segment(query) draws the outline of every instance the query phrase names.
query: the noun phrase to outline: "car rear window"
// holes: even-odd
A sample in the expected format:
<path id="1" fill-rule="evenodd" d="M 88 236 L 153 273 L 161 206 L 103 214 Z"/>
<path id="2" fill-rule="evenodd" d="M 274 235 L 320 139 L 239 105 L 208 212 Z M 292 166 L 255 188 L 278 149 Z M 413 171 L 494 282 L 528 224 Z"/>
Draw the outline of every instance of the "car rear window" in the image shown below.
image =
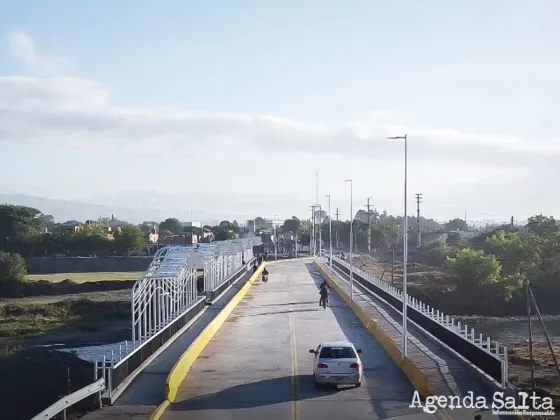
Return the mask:
<path id="1" fill-rule="evenodd" d="M 322 347 L 319 358 L 332 359 L 351 358 L 355 358 L 356 354 L 353 349 L 354 348 L 348 347 Z"/>

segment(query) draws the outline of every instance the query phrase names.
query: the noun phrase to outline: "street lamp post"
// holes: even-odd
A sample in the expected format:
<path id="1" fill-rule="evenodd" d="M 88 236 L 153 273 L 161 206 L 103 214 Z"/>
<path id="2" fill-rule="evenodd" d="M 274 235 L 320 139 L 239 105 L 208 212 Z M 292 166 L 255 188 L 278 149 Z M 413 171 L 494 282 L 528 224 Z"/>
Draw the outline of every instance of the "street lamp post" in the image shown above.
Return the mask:
<path id="1" fill-rule="evenodd" d="M 275 251 L 275 260 L 277 260 L 278 247 L 278 243 L 277 230 L 276 224 L 274 224 L 274 233 Z"/>
<path id="2" fill-rule="evenodd" d="M 403 307 L 402 312 L 403 316 L 402 327 L 403 331 L 402 338 L 402 355 L 403 361 L 407 356 L 407 310 L 408 305 L 407 284 L 407 273 L 408 251 L 408 227 L 407 204 L 407 134 L 403 136 L 389 137 L 387 139 L 397 140 L 398 139 L 404 139 L 404 209 L 403 232 L 403 284 L 402 288 L 403 300 Z"/>
<path id="3" fill-rule="evenodd" d="M 332 259 L 333 255 L 332 244 L 332 225 L 331 204 L 331 196 L 330 194 L 325 196 L 328 198 L 328 207 L 329 227 L 329 251 L 330 255 L 329 260 L 329 265 L 332 272 Z"/>
<path id="4" fill-rule="evenodd" d="M 322 209 L 320 204 L 318 204 L 319 213 L 318 222 L 318 227 L 319 233 L 318 231 L 319 253 L 319 257 L 321 257 L 322 251 Z"/>
<path id="5" fill-rule="evenodd" d="M 353 301 L 353 239 L 354 241 L 353 234 L 353 183 L 352 178 L 344 181 L 350 183 L 350 212 L 351 216 L 350 221 L 350 240 L 349 245 L 350 277 L 350 297 Z"/>

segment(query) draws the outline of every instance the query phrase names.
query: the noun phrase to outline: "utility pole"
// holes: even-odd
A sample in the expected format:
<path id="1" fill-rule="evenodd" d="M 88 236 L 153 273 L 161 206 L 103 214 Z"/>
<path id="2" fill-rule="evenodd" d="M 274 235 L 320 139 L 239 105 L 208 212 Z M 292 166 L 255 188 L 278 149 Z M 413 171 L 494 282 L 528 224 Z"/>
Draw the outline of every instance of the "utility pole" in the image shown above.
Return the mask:
<path id="1" fill-rule="evenodd" d="M 422 203 L 422 193 L 418 193 L 416 194 L 417 212 L 417 247 L 421 247 L 421 230 L 420 211 L 420 203 Z"/>
<path id="2" fill-rule="evenodd" d="M 371 207 L 370 203 L 370 199 L 369 196 L 367 199 L 367 203 L 365 207 L 367 208 L 368 220 L 368 254 L 372 255 L 371 254 L 371 229 L 372 213 L 370 209 Z"/>
<path id="3" fill-rule="evenodd" d="M 336 223 L 336 246 L 338 249 L 339 245 L 339 218 L 340 212 L 339 214 L 339 209 L 337 208 L 335 213 L 337 225 Z"/>
<path id="4" fill-rule="evenodd" d="M 529 346 L 530 369 L 531 377 L 531 381 L 532 391 L 535 392 L 536 385 L 535 378 L 535 374 L 533 354 L 533 341 L 531 315 L 532 306 L 530 286 L 530 281 L 526 279 L 527 310 L 527 314 Z"/>

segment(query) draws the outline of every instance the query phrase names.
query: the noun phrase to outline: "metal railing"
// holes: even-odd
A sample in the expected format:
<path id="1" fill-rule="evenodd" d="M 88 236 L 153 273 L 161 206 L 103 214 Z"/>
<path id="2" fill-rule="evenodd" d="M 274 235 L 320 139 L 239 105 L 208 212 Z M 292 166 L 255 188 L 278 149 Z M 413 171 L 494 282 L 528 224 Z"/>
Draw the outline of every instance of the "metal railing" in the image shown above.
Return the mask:
<path id="1" fill-rule="evenodd" d="M 476 333 L 474 328 L 470 328 L 454 318 L 439 311 L 419 300 L 408 295 L 408 305 L 411 310 L 408 314 L 409 318 L 438 339 L 471 362 L 475 356 L 472 350 L 465 351 L 454 347 L 453 342 L 460 344 L 469 344 L 499 363 L 500 373 L 496 369 L 477 366 L 505 388 L 507 383 L 508 373 L 508 355 L 506 347 L 488 337 Z M 386 298 L 386 302 L 397 310 L 402 311 L 403 294 L 401 290 L 358 268 L 354 265 L 352 269 L 354 279 L 373 293 L 377 295 L 386 294 L 401 303 L 397 305 Z M 350 265 L 345 261 L 333 256 L 333 265 L 341 267 L 349 271 Z M 434 333 L 434 328 L 428 326 L 421 318 L 423 318 L 433 324 L 437 324 L 441 333 Z M 368 283 L 378 289 L 378 293 L 371 287 L 367 287 Z M 358 280 L 365 280 L 365 284 Z M 466 357 L 472 354 L 472 358 Z"/>
<path id="2" fill-rule="evenodd" d="M 242 239 L 225 241 L 211 244 L 202 244 L 198 247 L 169 246 L 159 250 L 145 273 L 135 284 L 133 288 L 132 307 L 132 342 L 145 341 L 156 334 L 200 301 L 198 286 L 198 270 L 204 270 L 204 290 L 199 292 L 213 291 L 222 284 L 237 270 L 242 266 L 243 260 L 251 259 L 253 255 L 253 246 L 260 243 L 261 239 L 254 237 Z"/>
<path id="3" fill-rule="evenodd" d="M 144 342 L 157 333 L 181 314 L 194 305 L 199 298 L 197 291 L 197 269 L 186 264 L 187 256 L 181 247 L 165 247 L 158 251 L 145 274 L 134 284 L 132 295 L 132 341 Z"/>
<path id="4" fill-rule="evenodd" d="M 262 241 L 259 237 L 250 237 L 229 243 L 225 243 L 216 248 L 216 254 L 210 259 L 204 262 L 204 292 L 213 292 L 220 288 L 230 277 L 242 267 L 244 262 L 252 261 L 254 257 L 253 247 L 261 245 Z"/>
<path id="5" fill-rule="evenodd" d="M 114 348 L 95 363 L 96 374 L 100 375 L 106 382 L 107 395 L 111 401 L 114 392 L 122 390 L 121 384 L 151 358 L 179 331 L 202 311 L 211 294 L 204 295 L 205 290 L 199 290 L 199 272 L 204 270 L 204 289 L 208 287 L 213 291 L 219 288 L 224 289 L 230 283 L 246 273 L 243 269 L 243 262 L 253 261 L 253 246 L 260 244 L 261 239 L 256 237 L 232 240 L 208 244 L 202 244 L 198 247 L 171 246 L 160 249 L 155 255 L 152 262 L 144 274 L 133 286 L 132 299 L 132 340 L 119 345 L 118 351 Z"/>
<path id="6" fill-rule="evenodd" d="M 66 410 L 75 404 L 94 394 L 99 394 L 99 403 L 101 406 L 101 401 L 100 394 L 105 390 L 105 382 L 102 378 L 87 386 L 69 395 L 64 397 L 31 419 L 32 420 L 47 420 L 51 419 L 57 415 L 63 412 L 63 418 L 66 419 Z"/>
<path id="7" fill-rule="evenodd" d="M 202 311 L 205 305 L 204 299 L 200 299 L 197 303 L 171 322 L 157 333 L 145 341 L 138 344 L 135 342 L 127 342 L 123 345 L 119 345 L 119 352 L 111 350 L 110 354 L 104 355 L 102 361 L 95 361 L 95 370 L 98 376 L 103 378 L 106 384 L 106 396 L 110 404 L 117 397 L 123 389 L 122 385 L 134 372 L 139 372 L 139 368 L 151 360 L 163 347 L 168 342 L 184 327 Z"/>

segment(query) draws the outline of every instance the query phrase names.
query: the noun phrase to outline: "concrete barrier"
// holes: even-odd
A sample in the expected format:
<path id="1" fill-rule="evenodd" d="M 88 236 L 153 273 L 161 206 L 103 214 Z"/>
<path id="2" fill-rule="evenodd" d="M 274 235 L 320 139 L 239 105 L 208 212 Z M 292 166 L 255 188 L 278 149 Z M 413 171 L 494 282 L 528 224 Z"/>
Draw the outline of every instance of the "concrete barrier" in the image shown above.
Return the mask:
<path id="1" fill-rule="evenodd" d="M 183 354 L 179 358 L 171 370 L 166 380 L 165 395 L 164 400 L 149 417 L 150 420 L 159 420 L 171 403 L 175 401 L 179 387 L 187 375 L 190 368 L 195 362 L 212 338 L 224 323 L 233 310 L 244 297 L 254 282 L 259 279 L 266 263 L 262 263 L 256 271 L 239 291 L 226 305 L 219 313 L 206 327 Z"/>
<path id="2" fill-rule="evenodd" d="M 434 396 L 433 387 L 419 367 L 414 364 L 410 359 L 406 358 L 403 360 L 401 350 L 391 337 L 384 332 L 374 320 L 353 301 L 346 294 L 330 276 L 323 269 L 317 262 L 313 262 L 315 266 L 328 283 L 352 310 L 369 332 L 381 345 L 384 349 L 405 374 L 413 386 L 419 393 L 423 397 Z"/>

